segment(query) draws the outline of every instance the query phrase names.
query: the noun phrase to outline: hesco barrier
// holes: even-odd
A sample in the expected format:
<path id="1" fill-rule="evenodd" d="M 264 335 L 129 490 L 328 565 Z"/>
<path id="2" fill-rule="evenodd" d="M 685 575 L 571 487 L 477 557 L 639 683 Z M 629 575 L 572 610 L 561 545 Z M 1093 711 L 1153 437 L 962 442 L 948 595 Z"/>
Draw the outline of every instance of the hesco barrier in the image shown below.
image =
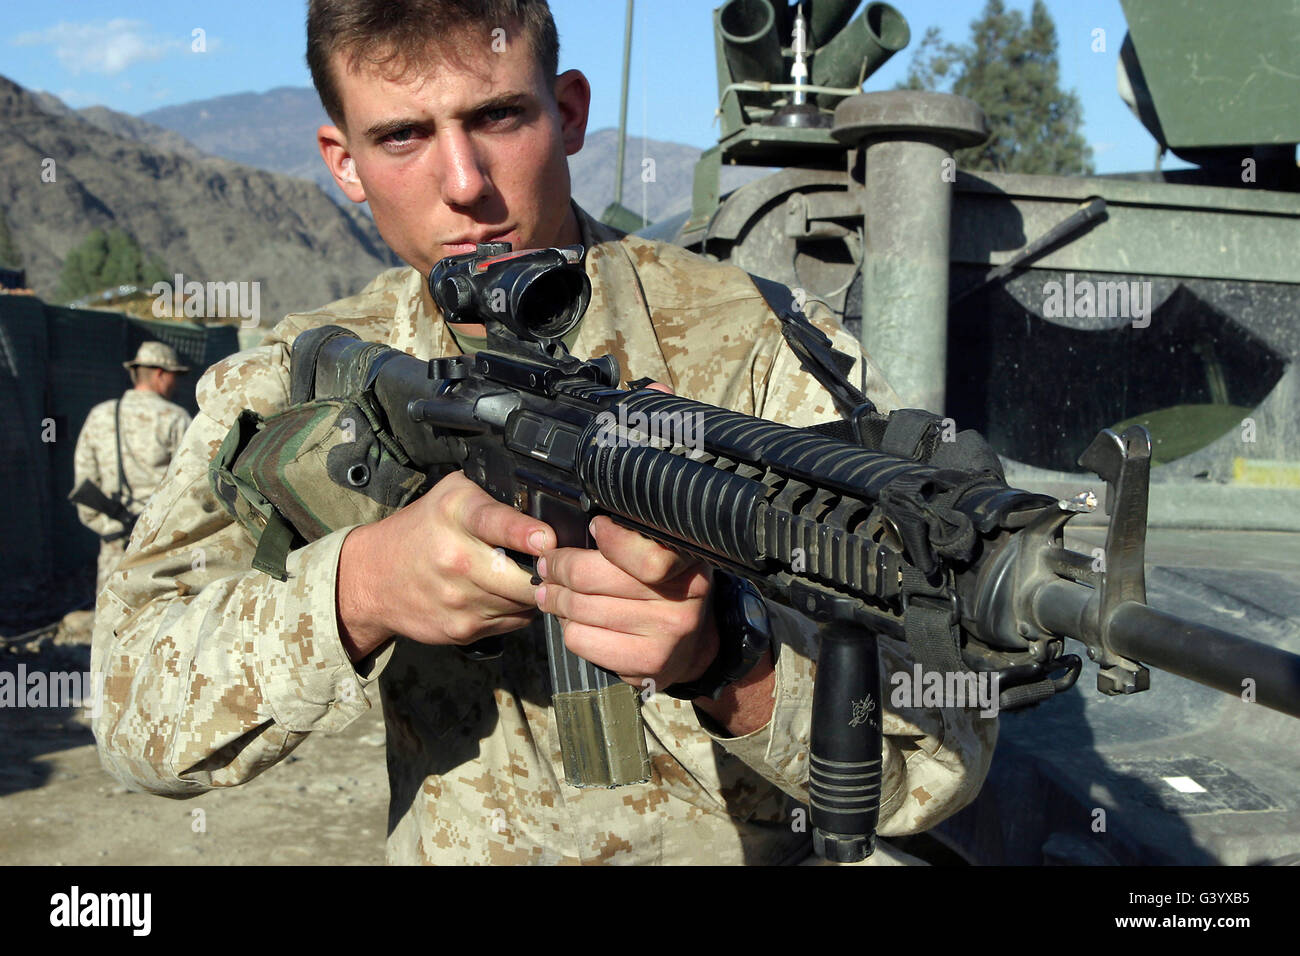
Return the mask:
<path id="1" fill-rule="evenodd" d="M 121 314 L 56 307 L 31 296 L 0 295 L 0 405 L 5 421 L 0 433 L 0 501 L 4 505 L 0 526 L 0 553 L 4 555 L 5 573 L 0 578 L 0 634 L 10 635 L 52 621 L 92 598 L 97 537 L 78 522 L 74 506 L 65 500 L 72 487 L 75 443 L 87 415 L 96 403 L 119 396 L 131 384 L 122 363 L 133 357 L 141 343 L 152 338 L 170 345 L 193 371 L 181 379 L 173 400 L 195 414 L 194 387 L 203 369 L 239 348 L 234 326 L 205 327 L 179 323 L 143 321 Z"/>

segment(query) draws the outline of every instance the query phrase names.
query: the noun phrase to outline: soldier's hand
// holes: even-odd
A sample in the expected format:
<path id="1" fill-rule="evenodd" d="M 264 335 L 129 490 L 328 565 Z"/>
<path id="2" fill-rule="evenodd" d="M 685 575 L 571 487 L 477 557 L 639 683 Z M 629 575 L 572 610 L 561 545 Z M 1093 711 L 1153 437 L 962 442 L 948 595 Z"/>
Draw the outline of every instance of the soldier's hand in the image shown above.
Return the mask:
<path id="1" fill-rule="evenodd" d="M 538 607 L 561 618 L 566 646 L 574 653 L 619 675 L 624 680 L 640 688 L 648 678 L 656 689 L 700 677 L 717 654 L 718 639 L 710 602 L 711 571 L 704 563 L 687 559 L 637 532 L 620 527 L 607 517 L 594 518 L 590 529 L 598 550 L 562 549 L 547 553 L 539 570 L 544 582 L 538 590 Z M 651 383 L 648 388 L 673 395 L 673 389 L 661 383 Z"/>
<path id="2" fill-rule="evenodd" d="M 519 629 L 535 616 L 536 604 L 529 574 L 496 548 L 537 555 L 556 546 L 555 534 L 548 525 L 495 500 L 458 471 L 442 479 L 424 496 L 381 521 L 355 529 L 344 541 L 339 563 L 337 603 L 341 638 L 354 661 L 396 634 L 427 644 L 468 644 L 484 637 Z"/>
<path id="3" fill-rule="evenodd" d="M 683 557 L 635 531 L 619 527 L 605 516 L 593 520 L 591 530 L 598 549 L 548 549 L 538 570 L 544 582 L 537 590 L 537 607 L 560 617 L 566 646 L 576 654 L 615 673 L 627 682 L 641 688 L 648 677 L 659 691 L 672 684 L 699 678 L 717 654 L 718 641 L 710 604 L 711 573 L 707 565 Z"/>

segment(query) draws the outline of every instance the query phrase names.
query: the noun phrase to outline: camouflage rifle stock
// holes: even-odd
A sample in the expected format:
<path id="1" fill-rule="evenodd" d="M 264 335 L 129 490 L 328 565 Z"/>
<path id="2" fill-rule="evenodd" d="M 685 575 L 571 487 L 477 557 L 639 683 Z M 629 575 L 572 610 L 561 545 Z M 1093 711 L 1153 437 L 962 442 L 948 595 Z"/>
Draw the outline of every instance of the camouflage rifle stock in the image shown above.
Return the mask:
<path id="1" fill-rule="evenodd" d="M 576 250 L 511 251 L 494 244 L 438 263 L 428 280 L 447 321 L 485 323 L 489 346 L 475 355 L 421 360 L 331 326 L 305 332 L 294 342 L 292 377 L 310 377 L 318 399 L 367 389 L 399 445 L 419 470 L 457 467 L 495 498 L 552 525 L 561 547 L 591 547 L 586 525 L 598 513 L 759 586 L 766 595 L 818 621 L 821 644 L 814 698 L 809 788 L 815 847 L 825 857 L 850 862 L 871 854 L 879 802 L 881 742 L 877 634 L 908 640 L 922 665 L 931 670 L 998 673 L 1002 707 L 1024 706 L 1073 685 L 1082 662 L 1064 652 L 1064 638 L 1080 641 L 1100 664 L 1099 689 L 1114 695 L 1148 688 L 1148 664 L 1236 694 L 1245 676 L 1256 680 L 1258 703 L 1300 717 L 1300 657 L 1146 607 L 1143 565 L 1150 441 L 1143 428 L 1102 432 L 1079 460 L 1108 483 L 1107 572 L 1094 571 L 1091 558 L 1064 548 L 1063 527 L 1081 505 L 1009 487 L 994 471 L 942 468 L 864 447 L 881 418 L 865 403 L 850 414 L 853 443 L 814 429 L 793 428 L 649 389 L 622 390 L 615 359 L 578 360 L 558 340 L 580 317 L 591 293 Z M 567 781 L 575 786 L 617 786 L 649 777 L 637 689 L 565 650 L 558 622 L 546 614 L 546 637 Z"/>

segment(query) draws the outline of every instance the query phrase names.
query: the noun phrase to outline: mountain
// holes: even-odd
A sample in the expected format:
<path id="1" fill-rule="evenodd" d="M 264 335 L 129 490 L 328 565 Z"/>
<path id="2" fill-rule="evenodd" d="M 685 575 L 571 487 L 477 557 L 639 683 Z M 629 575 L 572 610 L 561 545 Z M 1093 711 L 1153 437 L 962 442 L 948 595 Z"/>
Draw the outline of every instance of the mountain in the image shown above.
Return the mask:
<path id="1" fill-rule="evenodd" d="M 27 94 L 40 110 L 52 116 L 85 120 L 100 129 L 120 137 L 136 140 L 169 152 L 174 152 L 192 159 L 204 158 L 208 155 L 177 133 L 139 118 L 98 105 L 77 110 L 70 107 L 50 92 L 28 90 Z"/>
<path id="2" fill-rule="evenodd" d="M 652 223 L 690 209 L 695 164 L 703 151 L 688 145 L 629 136 L 624 159 L 622 204 L 636 213 L 646 214 Z M 618 141 L 617 129 L 606 128 L 587 135 L 583 150 L 569 158 L 573 196 L 580 206 L 598 217 L 613 199 Z M 722 169 L 721 184 L 724 193 L 769 173 L 771 170 L 729 166 Z"/>
<path id="3" fill-rule="evenodd" d="M 325 169 L 316 146 L 315 130 L 328 120 L 313 88 L 280 87 L 264 93 L 242 93 L 166 107 L 143 114 L 140 120 L 177 133 L 200 150 L 260 168 L 313 180 L 341 204 L 348 202 Z M 629 136 L 625 160 L 623 205 L 641 213 L 643 198 L 652 221 L 689 208 L 694 165 L 702 151 L 692 146 L 655 140 L 644 141 Z M 613 198 L 618 131 L 604 129 L 588 133 L 583 150 L 569 158 L 574 198 L 587 211 L 598 217 Z M 728 167 L 722 171 L 724 192 L 764 175 L 768 171 L 742 167 Z M 653 159 L 653 181 L 642 184 L 643 158 Z"/>
<path id="4" fill-rule="evenodd" d="M 161 128 L 175 132 L 204 152 L 255 167 L 314 181 L 338 203 L 351 205 L 325 168 L 316 144 L 316 128 L 330 122 L 313 88 L 279 87 L 263 93 L 240 93 L 160 108 L 141 115 L 140 119 Z"/>
<path id="5" fill-rule="evenodd" d="M 162 151 L 174 153 L 193 160 L 208 158 L 211 154 L 205 152 L 176 132 L 153 124 L 136 117 L 100 106 L 79 109 L 76 114 L 99 128 L 116 136 L 141 142 Z"/>
<path id="6" fill-rule="evenodd" d="M 199 153 L 194 145 L 179 144 L 179 151 L 160 147 L 175 134 L 108 110 L 58 111 L 47 96 L 37 96 L 0 76 L 0 206 L 33 290 L 51 298 L 64 257 L 92 228 L 118 228 L 133 234 L 146 252 L 157 255 L 170 270 L 201 281 L 258 281 L 263 325 L 274 323 L 287 312 L 313 308 L 358 290 L 381 270 L 398 263 L 367 216 L 333 203 L 312 183 Z M 42 172 L 52 168 L 55 181 L 43 181 Z"/>

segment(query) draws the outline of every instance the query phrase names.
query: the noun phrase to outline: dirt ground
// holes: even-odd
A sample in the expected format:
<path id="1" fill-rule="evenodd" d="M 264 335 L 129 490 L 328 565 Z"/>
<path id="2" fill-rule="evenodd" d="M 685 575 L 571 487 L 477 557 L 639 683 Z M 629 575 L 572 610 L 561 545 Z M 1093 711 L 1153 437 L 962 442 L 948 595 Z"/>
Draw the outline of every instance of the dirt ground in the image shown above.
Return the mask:
<path id="1" fill-rule="evenodd" d="M 388 793 L 383 715 L 376 707 L 339 734 L 313 736 L 287 758 L 247 784 L 180 801 L 127 790 L 100 766 L 89 720 L 78 709 L 0 707 L 0 865 L 383 865 Z M 0 648 L 0 671 L 89 671 L 91 611 L 69 614 L 52 635 Z M 863 865 L 916 865 L 924 861 L 903 851 L 921 852 L 924 848 L 905 841 L 879 842 L 876 854 Z"/>
<path id="2" fill-rule="evenodd" d="M 382 716 L 377 707 L 337 735 L 312 737 L 288 758 L 246 785 L 181 801 L 128 791 L 100 767 L 88 719 L 73 709 L 0 707 L 0 865 L 272 864 L 342 865 L 383 863 L 388 794 Z M 77 612 L 64 619 L 56 634 L 0 650 L 0 670 L 88 671 L 90 648 L 90 612 Z"/>

